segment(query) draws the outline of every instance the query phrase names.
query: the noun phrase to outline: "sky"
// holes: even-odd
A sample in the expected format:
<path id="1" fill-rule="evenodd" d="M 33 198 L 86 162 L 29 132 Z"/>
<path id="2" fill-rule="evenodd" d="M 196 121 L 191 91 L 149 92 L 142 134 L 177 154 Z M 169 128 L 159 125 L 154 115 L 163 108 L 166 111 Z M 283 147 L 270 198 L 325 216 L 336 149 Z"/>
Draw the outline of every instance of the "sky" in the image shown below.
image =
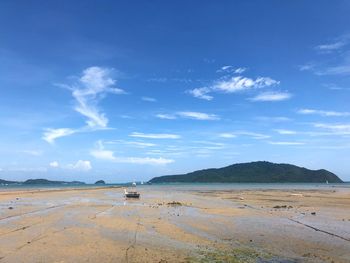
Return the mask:
<path id="1" fill-rule="evenodd" d="M 0 179 L 25 180 L 29 178 L 42 178 L 91 182 L 102 179 L 109 183 L 148 180 L 154 176 L 183 173 L 205 168 L 226 166 L 235 163 L 263 160 L 279 163 L 289 163 L 313 169 L 328 169 L 350 182 L 350 2 L 337 0 L 303 1 L 109 1 L 40 1 L 16 1 L 0 0 Z"/>

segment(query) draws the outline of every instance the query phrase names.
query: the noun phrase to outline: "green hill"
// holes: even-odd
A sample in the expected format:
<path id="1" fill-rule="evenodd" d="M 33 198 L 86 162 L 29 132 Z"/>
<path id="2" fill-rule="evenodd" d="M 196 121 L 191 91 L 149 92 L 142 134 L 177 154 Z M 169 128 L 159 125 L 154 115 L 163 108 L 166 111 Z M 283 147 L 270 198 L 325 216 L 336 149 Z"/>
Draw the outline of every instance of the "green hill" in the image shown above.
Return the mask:
<path id="1" fill-rule="evenodd" d="M 327 181 L 330 183 L 342 183 L 343 181 L 336 175 L 324 169 L 316 170 L 312 170 L 289 164 L 278 164 L 262 161 L 236 164 L 221 168 L 215 168 L 195 171 L 190 173 L 177 175 L 171 175 L 156 177 L 150 180 L 150 183 L 155 183 L 200 182 L 207 183 L 211 182 L 216 183 L 324 183 Z"/>
<path id="2" fill-rule="evenodd" d="M 70 182 L 62 181 L 53 181 L 45 179 L 29 179 L 25 181 L 24 180 L 23 184 L 30 185 L 49 185 L 54 184 L 52 185 L 61 184 L 85 184 L 84 182 L 74 181 Z"/>

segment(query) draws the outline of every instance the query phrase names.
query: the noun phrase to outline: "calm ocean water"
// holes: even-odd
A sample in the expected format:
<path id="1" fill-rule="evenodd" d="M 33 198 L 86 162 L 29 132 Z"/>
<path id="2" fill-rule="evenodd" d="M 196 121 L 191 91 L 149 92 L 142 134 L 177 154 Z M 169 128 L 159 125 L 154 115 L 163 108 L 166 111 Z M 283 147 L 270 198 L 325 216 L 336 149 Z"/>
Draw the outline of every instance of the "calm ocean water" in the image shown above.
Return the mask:
<path id="1" fill-rule="evenodd" d="M 137 189 L 138 188 L 146 190 L 183 191 L 194 191 L 217 190 L 238 190 L 279 189 L 284 189 L 288 190 L 295 189 L 305 190 L 328 189 L 345 188 L 350 189 L 350 182 L 346 183 L 336 184 L 314 183 L 175 183 L 169 184 L 137 185 Z M 40 189 L 59 189 L 82 188 L 92 188 L 108 186 L 112 187 L 115 186 L 130 186 L 130 184 L 116 184 L 96 185 L 92 184 L 78 185 L 55 185 L 51 184 L 49 185 L 0 185 L 0 191 L 14 190 L 19 189 L 33 189 L 31 190 Z"/>

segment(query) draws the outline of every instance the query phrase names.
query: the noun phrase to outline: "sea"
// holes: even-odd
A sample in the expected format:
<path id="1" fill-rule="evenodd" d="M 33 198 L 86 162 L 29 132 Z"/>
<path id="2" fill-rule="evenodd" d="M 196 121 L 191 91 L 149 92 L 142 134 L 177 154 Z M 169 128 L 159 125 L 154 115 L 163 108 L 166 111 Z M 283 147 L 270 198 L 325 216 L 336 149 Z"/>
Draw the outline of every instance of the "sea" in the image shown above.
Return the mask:
<path id="1" fill-rule="evenodd" d="M 147 190 L 182 191 L 211 191 L 218 190 L 216 191 L 241 190 L 275 190 L 279 189 L 294 190 L 318 190 L 322 189 L 325 190 L 350 188 L 350 182 L 346 182 L 344 183 L 331 184 L 321 183 L 175 183 L 153 184 L 138 184 L 136 188 Z M 39 185 L 41 184 L 32 185 L 18 184 L 0 185 L 0 191 L 23 190 L 42 190 L 74 189 L 95 188 L 106 187 L 131 187 L 131 184 L 127 183 L 123 184 L 119 183 L 117 184 L 107 184 L 103 185 L 87 184 L 56 184 L 47 184 Z"/>

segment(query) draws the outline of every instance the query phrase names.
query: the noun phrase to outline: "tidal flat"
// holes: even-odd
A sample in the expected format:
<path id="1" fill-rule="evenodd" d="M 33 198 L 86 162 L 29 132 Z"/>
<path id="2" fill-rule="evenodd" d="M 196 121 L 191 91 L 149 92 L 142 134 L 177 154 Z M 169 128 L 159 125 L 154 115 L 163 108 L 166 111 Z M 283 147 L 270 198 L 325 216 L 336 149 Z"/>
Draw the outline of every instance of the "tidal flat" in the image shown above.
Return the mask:
<path id="1" fill-rule="evenodd" d="M 140 199 L 132 200 L 123 198 L 123 187 L 105 187 L 96 188 L 62 189 L 14 189 L 0 192 L 0 262 L 171 262 L 345 262 L 350 262 L 350 188 L 294 189 L 214 189 L 172 189 L 154 186 L 136 188 L 142 194 Z"/>

